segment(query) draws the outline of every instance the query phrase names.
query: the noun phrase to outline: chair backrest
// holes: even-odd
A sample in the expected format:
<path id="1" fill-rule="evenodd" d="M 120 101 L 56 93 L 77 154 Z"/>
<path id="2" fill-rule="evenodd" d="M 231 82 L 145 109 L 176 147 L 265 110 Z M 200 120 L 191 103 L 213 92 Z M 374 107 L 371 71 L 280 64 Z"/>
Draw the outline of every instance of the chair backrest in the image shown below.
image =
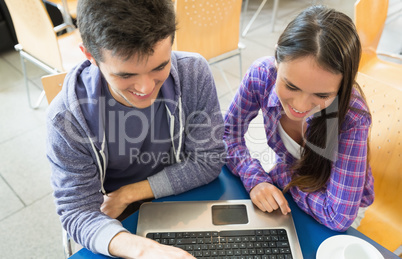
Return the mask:
<path id="1" fill-rule="evenodd" d="M 52 22 L 42 0 L 5 0 L 8 9 L 13 22 L 18 41 L 22 46 L 24 51 L 26 52 L 50 66 L 62 71 L 64 70 L 62 64 L 61 57 L 57 41 L 57 36 L 54 31 Z"/>
<path id="2" fill-rule="evenodd" d="M 362 47 L 364 53 L 368 53 L 372 55 L 375 55 L 378 46 L 384 27 L 387 16 L 389 0 L 358 0 L 355 4 L 355 22 L 356 28 L 360 38 Z M 361 63 L 366 62 L 363 59 Z"/>
<path id="3" fill-rule="evenodd" d="M 365 217 L 358 229 L 367 235 L 392 251 L 402 244 L 402 201 L 401 197 L 402 191 L 402 101 L 402 89 L 379 81 L 374 78 L 364 74 L 359 73 L 357 80 L 362 88 L 367 100 L 372 116 L 372 123 L 370 145 L 370 163 L 374 179 L 375 200 L 373 204 L 366 213 Z"/>
<path id="4" fill-rule="evenodd" d="M 211 1 L 195 0 L 191 1 L 181 0 L 175 0 L 176 10 L 178 22 L 178 29 L 175 36 L 175 42 L 173 47 L 175 50 L 196 52 L 201 54 L 208 60 L 231 51 L 238 49 L 240 25 L 240 19 L 242 0 L 229 0 Z"/>
<path id="5" fill-rule="evenodd" d="M 50 104 L 51 102 L 61 90 L 64 82 L 65 77 L 67 73 L 68 72 L 62 72 L 64 73 L 54 74 L 48 75 L 41 78 L 42 83 L 46 96 L 48 103 Z"/>

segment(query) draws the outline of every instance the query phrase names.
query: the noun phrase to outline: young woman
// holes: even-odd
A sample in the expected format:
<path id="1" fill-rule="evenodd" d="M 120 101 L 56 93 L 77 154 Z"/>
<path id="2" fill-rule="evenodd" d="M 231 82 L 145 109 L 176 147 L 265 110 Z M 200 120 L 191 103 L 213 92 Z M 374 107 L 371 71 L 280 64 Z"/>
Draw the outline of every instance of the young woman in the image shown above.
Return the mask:
<path id="1" fill-rule="evenodd" d="M 299 207 L 318 221 L 331 229 L 341 231 L 345 230 L 356 220 L 354 227 L 359 223 L 366 207 L 372 203 L 374 198 L 373 179 L 368 161 L 368 140 L 371 117 L 363 95 L 355 79 L 357 74 L 361 51 L 360 41 L 352 20 L 344 14 L 322 6 L 312 6 L 300 13 L 287 27 L 278 40 L 274 57 L 263 57 L 254 62 L 248 71 L 225 117 L 225 133 L 224 138 L 228 151 L 228 166 L 232 172 L 240 177 L 254 204 L 263 211 L 271 212 L 279 208 L 283 214 L 289 213 L 290 209 L 283 193 L 289 192 Z M 257 159 L 252 158 L 246 146 L 244 136 L 252 119 L 256 117 L 261 108 L 263 115 L 268 146 L 273 149 L 277 156 L 276 165 L 266 173 Z"/>

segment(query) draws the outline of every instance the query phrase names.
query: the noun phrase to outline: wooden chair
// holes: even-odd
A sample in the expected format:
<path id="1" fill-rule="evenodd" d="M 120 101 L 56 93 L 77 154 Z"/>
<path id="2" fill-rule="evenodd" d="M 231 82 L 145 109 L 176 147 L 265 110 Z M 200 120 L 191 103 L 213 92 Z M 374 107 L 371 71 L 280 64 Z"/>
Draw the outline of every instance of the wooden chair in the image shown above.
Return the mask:
<path id="1" fill-rule="evenodd" d="M 397 248 L 402 245 L 402 139 L 402 89 L 378 80 L 365 74 L 359 73 L 357 80 L 362 88 L 367 100 L 372 116 L 372 123 L 370 145 L 370 162 L 374 179 L 374 184 L 375 198 L 374 202 L 367 210 L 361 224 L 357 229 L 364 234 L 391 251 L 396 251 Z"/>
<path id="2" fill-rule="evenodd" d="M 384 27 L 387 16 L 389 1 L 387 0 L 358 0 L 355 4 L 355 20 L 356 26 L 362 45 L 362 56 L 360 64 L 359 71 L 375 78 L 383 82 L 402 88 L 402 64 L 400 64 L 383 60 L 378 57 L 377 49 Z"/>
<path id="3" fill-rule="evenodd" d="M 66 33 L 58 37 L 56 33 L 68 27 L 65 23 L 54 28 L 43 2 L 40 0 L 5 0 L 12 19 L 19 44 L 14 47 L 20 54 L 25 83 L 27 91 L 29 105 L 33 108 L 38 108 L 45 94 L 43 90 L 35 105 L 31 105 L 31 100 L 28 83 L 28 78 L 25 63 L 26 59 L 51 74 L 67 71 L 86 58 L 79 48 L 81 40 L 78 30 L 74 28 L 72 32 Z"/>
<path id="4" fill-rule="evenodd" d="M 239 42 L 240 24 L 240 19 L 242 0 L 232 0 L 210 1 L 196 0 L 192 1 L 178 0 L 174 0 L 178 22 L 178 29 L 175 36 L 175 41 L 173 47 L 174 50 L 195 52 L 199 53 L 207 59 L 210 65 L 215 64 L 224 60 L 237 56 L 239 57 L 240 75 L 242 79 L 242 67 L 241 50 L 245 46 Z M 222 69 L 219 67 L 224 79 L 228 83 Z"/>

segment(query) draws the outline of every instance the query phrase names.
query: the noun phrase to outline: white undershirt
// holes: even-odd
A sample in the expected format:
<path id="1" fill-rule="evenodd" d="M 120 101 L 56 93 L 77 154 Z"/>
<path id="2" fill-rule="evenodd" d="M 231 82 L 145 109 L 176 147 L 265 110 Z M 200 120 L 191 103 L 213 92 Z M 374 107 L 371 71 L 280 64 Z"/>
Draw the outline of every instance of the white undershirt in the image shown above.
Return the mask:
<path id="1" fill-rule="evenodd" d="M 279 133 L 282 140 L 287 150 L 291 155 L 297 159 L 300 159 L 301 157 L 301 152 L 303 148 L 295 141 L 289 136 L 283 128 L 280 122 L 279 121 L 278 127 Z"/>

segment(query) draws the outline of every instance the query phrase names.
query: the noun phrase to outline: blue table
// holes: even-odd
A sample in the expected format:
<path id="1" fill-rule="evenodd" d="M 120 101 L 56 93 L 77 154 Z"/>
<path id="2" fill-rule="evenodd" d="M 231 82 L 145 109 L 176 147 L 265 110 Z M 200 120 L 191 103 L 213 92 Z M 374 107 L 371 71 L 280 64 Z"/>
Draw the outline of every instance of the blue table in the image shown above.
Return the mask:
<path id="1" fill-rule="evenodd" d="M 389 258 L 400 259 L 396 255 L 361 233 L 355 229 L 351 227 L 347 231 L 340 233 L 329 229 L 302 211 L 293 200 L 290 195 L 286 194 L 285 196 L 289 202 L 299 239 L 304 259 L 314 259 L 316 256 L 316 252 L 320 244 L 326 239 L 335 235 L 352 235 L 363 239 L 375 246 L 381 253 L 385 259 L 391 259 Z M 235 176 L 224 166 L 221 173 L 217 179 L 205 186 L 200 187 L 179 195 L 167 197 L 160 199 L 154 200 L 154 202 L 170 201 L 209 200 L 249 199 L 249 195 L 245 190 L 239 178 Z M 69 258 L 74 259 L 94 259 L 111 258 L 106 256 L 95 254 L 86 249 L 82 249 Z M 123 226 L 133 233 L 136 233 L 138 217 L 138 211 L 123 221 Z"/>

